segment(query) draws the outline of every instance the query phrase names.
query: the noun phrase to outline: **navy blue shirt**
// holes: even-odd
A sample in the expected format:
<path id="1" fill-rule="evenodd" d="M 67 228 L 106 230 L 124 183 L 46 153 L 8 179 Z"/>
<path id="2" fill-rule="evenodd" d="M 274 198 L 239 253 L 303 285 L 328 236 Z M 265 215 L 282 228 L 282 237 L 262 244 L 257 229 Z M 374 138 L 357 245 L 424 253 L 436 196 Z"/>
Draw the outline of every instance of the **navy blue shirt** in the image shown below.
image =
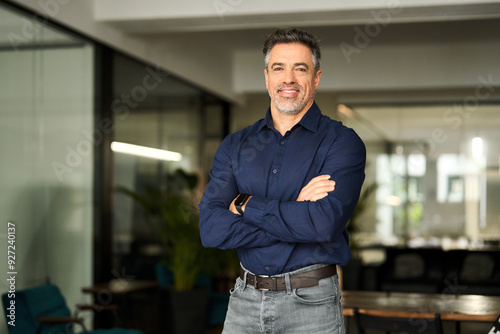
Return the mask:
<path id="1" fill-rule="evenodd" d="M 223 249 L 237 249 L 240 261 L 245 268 L 256 274 L 271 275 L 292 271 L 315 263 L 327 263 L 344 265 L 350 260 L 349 237 L 345 227 L 357 203 L 364 178 L 366 153 L 364 144 L 353 130 L 322 114 L 315 102 L 298 123 L 283 136 L 274 128 L 269 108 L 265 117 L 254 124 L 226 137 L 215 154 L 209 182 L 200 203 L 200 229 L 202 242 L 205 247 L 215 247 Z M 315 202 L 296 200 L 301 190 L 313 177 L 328 174 L 336 183 L 335 190 L 325 197 Z M 247 202 L 243 216 L 232 213 L 228 208 L 233 199 L 240 193 L 252 194 L 252 198 Z"/>

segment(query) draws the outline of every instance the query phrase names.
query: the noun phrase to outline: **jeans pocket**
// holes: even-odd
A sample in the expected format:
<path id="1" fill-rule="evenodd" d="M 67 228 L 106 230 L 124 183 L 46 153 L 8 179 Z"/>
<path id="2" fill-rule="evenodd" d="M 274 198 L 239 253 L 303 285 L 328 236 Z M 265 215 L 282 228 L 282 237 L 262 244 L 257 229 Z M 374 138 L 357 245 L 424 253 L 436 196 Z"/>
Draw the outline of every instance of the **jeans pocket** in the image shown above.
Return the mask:
<path id="1" fill-rule="evenodd" d="M 306 288 L 298 289 L 293 289 L 292 294 L 293 298 L 301 303 L 311 305 L 318 305 L 327 303 L 331 302 L 335 300 L 337 294 L 337 290 L 333 281 L 329 278 L 320 280 L 318 286 Z"/>
<path id="2" fill-rule="evenodd" d="M 238 277 L 235 282 L 235 283 L 234 287 L 230 289 L 229 293 L 232 295 L 235 291 L 240 290 L 241 290 L 242 286 L 243 286 L 243 282 L 240 277 Z"/>

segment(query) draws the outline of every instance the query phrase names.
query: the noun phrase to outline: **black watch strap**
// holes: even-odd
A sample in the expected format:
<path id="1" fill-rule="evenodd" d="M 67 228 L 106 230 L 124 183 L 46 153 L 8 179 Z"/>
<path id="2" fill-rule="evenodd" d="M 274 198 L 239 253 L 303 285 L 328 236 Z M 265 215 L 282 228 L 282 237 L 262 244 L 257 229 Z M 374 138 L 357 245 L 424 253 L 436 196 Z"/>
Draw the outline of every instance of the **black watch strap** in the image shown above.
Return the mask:
<path id="1" fill-rule="evenodd" d="M 236 210 L 241 214 L 239 215 L 243 215 L 243 212 L 242 207 L 248 200 L 251 195 L 247 194 L 240 194 L 235 201 L 235 206 Z"/>

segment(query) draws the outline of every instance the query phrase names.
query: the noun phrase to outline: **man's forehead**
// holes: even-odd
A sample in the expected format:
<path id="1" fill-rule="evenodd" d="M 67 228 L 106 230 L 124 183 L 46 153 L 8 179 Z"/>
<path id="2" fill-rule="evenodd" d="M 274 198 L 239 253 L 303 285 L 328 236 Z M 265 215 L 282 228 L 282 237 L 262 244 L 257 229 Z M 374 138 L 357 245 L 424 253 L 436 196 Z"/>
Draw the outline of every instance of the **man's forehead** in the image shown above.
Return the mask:
<path id="1" fill-rule="evenodd" d="M 297 56 L 301 54 L 304 55 L 312 60 L 312 53 L 309 47 L 301 43 L 277 43 L 271 50 L 270 55 L 271 59 L 274 56 Z"/>
<path id="2" fill-rule="evenodd" d="M 276 53 L 282 51 L 286 51 L 307 52 L 311 54 L 312 55 L 311 49 L 306 45 L 301 43 L 277 43 L 271 50 L 271 55 L 274 53 L 272 52 Z"/>

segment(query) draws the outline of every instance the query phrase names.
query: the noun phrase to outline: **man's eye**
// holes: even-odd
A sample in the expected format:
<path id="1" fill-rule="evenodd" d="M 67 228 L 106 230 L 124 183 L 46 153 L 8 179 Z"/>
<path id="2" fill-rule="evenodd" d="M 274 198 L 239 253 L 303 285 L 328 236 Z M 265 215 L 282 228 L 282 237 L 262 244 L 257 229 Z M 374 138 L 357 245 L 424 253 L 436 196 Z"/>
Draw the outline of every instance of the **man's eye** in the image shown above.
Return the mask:
<path id="1" fill-rule="evenodd" d="M 276 67 L 272 70 L 276 71 L 280 71 L 283 69 L 280 67 Z"/>
<path id="2" fill-rule="evenodd" d="M 304 68 L 297 68 L 298 71 L 306 72 L 306 69 Z"/>

